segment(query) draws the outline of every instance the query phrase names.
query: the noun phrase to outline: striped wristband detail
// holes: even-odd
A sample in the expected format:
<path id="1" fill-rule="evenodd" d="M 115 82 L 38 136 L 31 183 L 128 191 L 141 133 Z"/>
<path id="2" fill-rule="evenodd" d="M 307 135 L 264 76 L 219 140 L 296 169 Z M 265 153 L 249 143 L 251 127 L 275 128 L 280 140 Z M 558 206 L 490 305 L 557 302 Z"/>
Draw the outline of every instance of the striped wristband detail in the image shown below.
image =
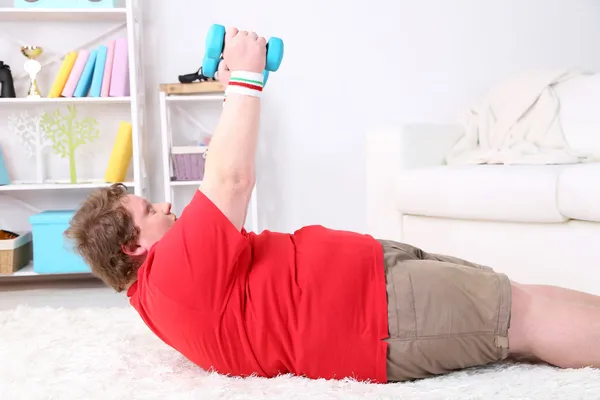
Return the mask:
<path id="1" fill-rule="evenodd" d="M 241 71 L 232 71 L 229 83 L 229 86 L 243 87 L 259 91 L 262 91 L 264 79 L 262 74 L 253 72 Z"/>
<path id="2" fill-rule="evenodd" d="M 255 97 L 260 97 L 263 90 L 263 84 L 264 78 L 262 74 L 253 72 L 241 71 L 232 71 L 228 85 L 225 91 L 225 95 L 224 104 L 226 101 L 227 95 L 235 93 L 237 94 Z"/>

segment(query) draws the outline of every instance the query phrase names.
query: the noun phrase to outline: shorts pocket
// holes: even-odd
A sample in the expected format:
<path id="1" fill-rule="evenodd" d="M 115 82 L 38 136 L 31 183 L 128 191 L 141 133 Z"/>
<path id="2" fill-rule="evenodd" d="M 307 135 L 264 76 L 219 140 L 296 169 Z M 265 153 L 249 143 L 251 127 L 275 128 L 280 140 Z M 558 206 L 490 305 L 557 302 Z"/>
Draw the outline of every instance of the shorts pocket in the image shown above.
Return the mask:
<path id="1" fill-rule="evenodd" d="M 416 315 L 415 300 L 409 271 L 400 264 L 389 270 L 387 276 L 388 314 L 389 333 L 391 338 L 404 339 L 415 338 L 417 333 L 416 328 Z"/>

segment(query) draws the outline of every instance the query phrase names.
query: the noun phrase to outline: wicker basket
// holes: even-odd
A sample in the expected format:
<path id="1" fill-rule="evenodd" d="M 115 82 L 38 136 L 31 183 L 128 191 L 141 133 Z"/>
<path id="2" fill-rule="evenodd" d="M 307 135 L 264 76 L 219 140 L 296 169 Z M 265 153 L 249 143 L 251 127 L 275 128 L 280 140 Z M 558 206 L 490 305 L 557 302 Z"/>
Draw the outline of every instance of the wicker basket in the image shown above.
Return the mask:
<path id="1" fill-rule="evenodd" d="M 11 274 L 28 265 L 32 259 L 33 252 L 32 249 L 32 237 L 31 232 L 16 233 L 0 230 L 0 274 Z"/>
<path id="2" fill-rule="evenodd" d="M 181 146 L 177 147 L 172 147 L 171 152 L 173 159 L 173 163 L 174 175 L 173 180 L 178 181 L 185 181 L 202 180 L 204 176 L 204 170 L 207 147 L 203 146 Z"/>

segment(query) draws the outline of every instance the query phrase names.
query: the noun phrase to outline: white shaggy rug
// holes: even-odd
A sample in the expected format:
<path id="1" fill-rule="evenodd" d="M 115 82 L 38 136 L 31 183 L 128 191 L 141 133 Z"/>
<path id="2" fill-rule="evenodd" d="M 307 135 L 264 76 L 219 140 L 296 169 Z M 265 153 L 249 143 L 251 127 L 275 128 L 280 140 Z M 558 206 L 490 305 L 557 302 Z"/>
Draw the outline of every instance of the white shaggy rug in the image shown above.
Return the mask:
<path id="1" fill-rule="evenodd" d="M 250 378 L 246 379 L 230 378 L 204 372 L 158 340 L 143 324 L 132 309 L 79 309 L 73 310 L 23 307 L 10 311 L 0 312 L 0 399 L 20 400 L 127 399 L 200 399 L 204 400 L 221 399 L 241 400 L 245 399 L 310 400 L 341 399 L 347 400 L 362 399 L 382 400 L 493 399 L 600 399 L 600 371 L 591 369 L 577 370 L 560 370 L 545 366 L 516 365 L 508 364 L 476 369 L 409 383 L 380 385 L 359 383 L 350 381 L 315 381 L 287 376 L 271 379 Z"/>

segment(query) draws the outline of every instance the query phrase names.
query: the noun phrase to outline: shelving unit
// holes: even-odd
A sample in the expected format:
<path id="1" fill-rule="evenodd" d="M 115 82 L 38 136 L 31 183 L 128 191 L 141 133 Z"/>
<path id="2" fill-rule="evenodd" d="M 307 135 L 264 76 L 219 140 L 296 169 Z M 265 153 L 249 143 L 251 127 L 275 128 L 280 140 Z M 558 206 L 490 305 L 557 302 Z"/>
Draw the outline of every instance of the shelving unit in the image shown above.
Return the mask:
<path id="1" fill-rule="evenodd" d="M 0 186 L 0 194 L 3 192 L 32 191 L 49 190 L 53 191 L 68 190 L 88 190 L 108 187 L 110 184 L 102 182 L 78 183 L 74 184 L 58 182 L 54 183 L 45 183 L 41 184 L 37 183 L 19 182 L 13 184 Z M 130 188 L 136 187 L 135 186 L 134 182 L 123 182 L 124 185 Z"/>
<path id="2" fill-rule="evenodd" d="M 118 0 L 120 7 L 109 9 L 26 9 L 7 7 L 0 7 L 0 33 L 16 43 L 24 44 L 7 31 L 7 25 L 18 23 L 35 23 L 36 37 L 42 32 L 61 36 L 61 30 L 56 28 L 56 23 L 86 23 L 86 31 L 96 23 L 103 23 L 109 27 L 107 31 L 91 34 L 93 39 L 77 46 L 71 46 L 68 51 L 87 49 L 111 35 L 117 34 L 128 39 L 130 97 L 39 98 L 25 98 L 23 93 L 17 93 L 18 98 L 0 98 L 0 112 L 5 112 L 11 109 L 36 113 L 44 106 L 65 106 L 71 104 L 102 111 L 109 107 L 118 107 L 109 109 L 109 115 L 115 110 L 127 115 L 127 121 L 132 123 L 133 154 L 128 182 L 123 182 L 132 192 L 140 196 L 147 196 L 147 177 L 143 158 L 145 118 L 145 101 L 142 53 L 141 48 L 142 23 L 141 0 Z M 92 190 L 111 185 L 102 181 L 79 177 L 80 183 L 72 184 L 61 180 L 49 179 L 43 182 L 15 181 L 8 185 L 0 186 L 0 200 L 6 199 L 22 206 L 32 212 L 39 207 L 29 202 L 40 202 L 49 197 L 63 209 L 83 200 Z M 40 275 L 33 271 L 33 263 L 11 275 L 0 275 L 0 283 L 17 281 L 91 278 L 91 274 L 84 273 L 68 274 Z M 46 63 L 60 66 L 67 51 L 62 51 L 60 55 L 51 59 Z M 27 79 L 18 65 L 11 65 L 15 79 Z M 0 203 L 0 224 L 9 217 L 4 206 Z M 26 43 L 44 46 L 45 37 L 41 36 L 35 43 Z M 3 141 L 3 129 L 0 125 L 0 146 Z M 89 152 L 94 153 L 96 149 L 90 149 Z M 70 39 L 84 41 L 75 37 Z M 43 96 L 48 94 L 47 87 Z M 10 213 L 19 211 L 10 209 Z M 43 71 L 48 67 L 44 65 Z"/>
<path id="3" fill-rule="evenodd" d="M 174 187 L 183 186 L 198 186 L 203 182 L 198 180 L 193 180 L 191 181 L 170 181 L 170 186 Z M 170 198 L 169 202 L 171 200 Z"/>
<path id="4" fill-rule="evenodd" d="M 159 99 L 161 126 L 161 137 L 164 197 L 166 202 L 177 203 L 182 197 L 179 191 L 186 188 L 192 189 L 184 199 L 183 203 L 187 204 L 191 199 L 193 192 L 203 182 L 196 180 L 173 180 L 173 162 L 171 151 L 174 142 L 171 112 L 173 107 L 192 103 L 216 104 L 221 105 L 224 99 L 224 91 L 219 83 L 210 81 L 201 83 L 187 84 L 162 84 L 159 91 Z M 249 219 L 245 226 L 247 231 L 259 232 L 256 187 L 252 194 L 249 206 Z M 175 209 L 175 212 L 180 213 L 182 209 Z"/>
<path id="5" fill-rule="evenodd" d="M 0 22 L 19 22 L 27 20 L 32 20 L 42 22 L 53 22 L 76 21 L 86 22 L 103 21 L 125 21 L 128 16 L 128 11 L 129 7 L 124 7 L 109 9 L 61 9 L 43 8 L 27 9 L 7 7 L 0 7 Z"/>
<path id="6" fill-rule="evenodd" d="M 216 94 L 199 94 L 197 95 L 169 95 L 165 98 L 167 103 L 174 103 L 197 102 L 215 102 L 213 101 L 222 102 L 225 96 Z"/>
<path id="7" fill-rule="evenodd" d="M 36 281 L 34 282 L 47 281 L 69 281 L 87 279 L 93 278 L 93 275 L 86 273 L 58 274 L 39 274 L 33 271 L 33 263 L 30 263 L 29 265 L 10 275 L 0 275 L 0 285 L 21 282 L 29 282 Z"/>
<path id="8" fill-rule="evenodd" d="M 101 103 L 110 104 L 127 104 L 132 101 L 130 97 L 108 97 L 104 98 L 100 97 L 96 98 L 92 97 L 87 97 L 83 98 L 41 98 L 37 99 L 35 98 L 31 99 L 27 98 L 0 98 L 0 105 L 35 105 L 37 106 L 49 104 L 103 104 Z"/>

